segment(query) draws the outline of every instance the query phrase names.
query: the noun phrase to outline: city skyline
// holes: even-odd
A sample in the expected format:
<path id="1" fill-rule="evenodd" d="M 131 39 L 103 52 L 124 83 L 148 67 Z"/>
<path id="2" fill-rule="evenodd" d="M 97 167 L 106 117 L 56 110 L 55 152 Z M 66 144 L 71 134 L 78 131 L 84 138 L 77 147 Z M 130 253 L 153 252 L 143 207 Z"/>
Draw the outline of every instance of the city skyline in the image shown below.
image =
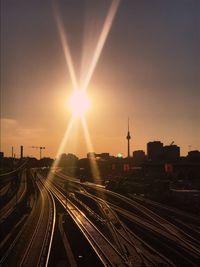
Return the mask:
<path id="1" fill-rule="evenodd" d="M 165 1 L 161 3 L 157 1 L 120 1 L 120 3 L 92 77 L 88 90 L 92 104 L 86 115 L 86 119 L 91 139 L 95 152 L 109 151 L 113 155 L 120 153 L 127 155 L 127 118 L 130 117 L 131 153 L 135 150 L 146 150 L 146 145 L 148 141 L 160 140 L 167 145 L 174 141 L 181 149 L 181 155 L 185 156 L 189 150 L 200 149 L 199 137 L 200 133 L 200 110 L 199 106 L 200 92 L 200 57 L 199 53 L 200 41 L 200 1 Z M 70 120 L 71 115 L 66 104 L 73 87 L 65 60 L 54 18 L 52 5 L 51 1 L 28 1 L 20 0 L 17 5 L 11 0 L 2 3 L 2 12 L 1 87 L 1 149 L 7 155 L 11 154 L 11 146 L 18 147 L 22 144 L 29 155 L 38 156 L 38 152 L 30 146 L 42 146 L 46 147 L 44 154 L 55 157 Z M 82 74 L 90 60 L 105 18 L 112 1 L 87 1 L 76 1 L 71 2 L 59 3 L 65 32 L 70 41 L 69 46 L 75 67 L 76 73 L 81 73 L 81 56 L 85 57 Z M 62 152 L 73 153 L 81 157 L 89 153 L 80 121 L 76 120 L 67 144 Z M 94 36 L 93 42 L 89 41 Z"/>
<path id="2" fill-rule="evenodd" d="M 174 150 L 178 149 L 179 156 L 176 157 L 178 158 L 185 157 L 180 154 L 181 150 L 181 147 L 174 143 L 174 141 L 173 141 L 169 144 L 163 143 L 162 141 L 158 140 L 151 140 L 146 143 L 146 147 L 145 150 L 140 149 L 140 148 L 136 150 L 131 150 L 131 148 L 127 149 L 126 153 L 125 154 L 119 153 L 115 155 L 106 150 L 104 151 L 87 151 L 86 154 L 80 157 L 75 153 L 68 151 L 63 151 L 62 150 L 60 154 L 57 154 L 57 158 L 58 158 L 63 154 L 69 155 L 73 155 L 79 158 L 79 159 L 88 157 L 89 154 L 94 155 L 104 155 L 104 154 L 109 157 L 124 158 L 124 159 L 133 158 L 138 152 L 140 155 L 141 151 L 148 159 L 148 156 L 150 152 L 147 150 L 149 150 L 148 146 L 153 144 L 161 146 L 162 151 L 163 155 L 166 153 L 166 149 Z M 9 151 L 9 154 L 5 154 L 4 151 L 1 151 L 2 155 L 2 157 L 19 158 L 34 157 L 38 159 L 47 158 L 51 158 L 47 151 L 45 154 L 46 148 L 46 147 L 39 146 L 25 147 L 21 145 L 17 147 L 11 147 L 11 151 Z M 191 145 L 188 149 L 189 149 L 188 154 L 185 156 L 188 156 L 190 152 L 194 152 L 198 151 L 199 154 L 200 152 L 200 151 L 196 149 L 192 149 Z M 32 151 L 36 151 L 36 153 L 30 154 L 28 154 L 28 150 L 29 152 L 31 147 Z M 161 159 L 165 160 L 165 157 Z"/>

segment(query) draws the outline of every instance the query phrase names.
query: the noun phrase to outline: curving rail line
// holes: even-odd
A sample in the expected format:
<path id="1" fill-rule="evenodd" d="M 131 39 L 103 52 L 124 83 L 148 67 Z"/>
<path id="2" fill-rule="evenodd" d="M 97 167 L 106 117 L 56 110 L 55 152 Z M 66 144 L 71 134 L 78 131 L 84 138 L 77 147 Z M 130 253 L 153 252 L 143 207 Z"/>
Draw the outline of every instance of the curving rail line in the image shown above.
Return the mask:
<path id="1" fill-rule="evenodd" d="M 130 266 L 127 261 L 126 259 L 111 243 L 97 228 L 85 215 L 81 210 L 77 207 L 68 199 L 67 200 L 67 211 L 83 233 L 105 266 L 117 266 L 121 267 Z M 52 185 L 47 182 L 46 182 L 48 190 L 50 190 L 52 193 L 58 200 L 62 205 L 65 209 L 66 207 L 66 199 L 65 195 Z"/>
<path id="2" fill-rule="evenodd" d="M 38 182 L 37 184 L 39 189 L 42 203 L 41 212 L 38 221 L 31 239 L 30 240 L 28 245 L 20 262 L 20 267 L 27 266 L 47 266 L 48 264 L 49 258 L 52 242 L 54 232 L 55 222 L 56 218 L 55 217 L 56 212 L 55 211 L 55 204 L 54 199 L 51 193 L 49 192 Z"/>
<path id="3" fill-rule="evenodd" d="M 54 232 L 56 217 L 56 211 L 54 199 L 51 193 L 46 190 L 40 182 L 37 182 L 37 187 L 39 191 L 39 195 L 34 205 L 33 209 L 31 213 L 28 217 L 26 221 L 16 237 L 10 245 L 4 256 L 0 259 L 0 266 L 3 266 L 4 263 L 8 265 L 5 266 L 36 267 L 43 266 L 47 267 L 48 265 L 49 258 Z"/>
<path id="4" fill-rule="evenodd" d="M 0 223 L 4 222 L 9 215 L 13 212 L 16 207 L 17 204 L 21 202 L 25 195 L 27 190 L 27 180 L 26 173 L 25 169 L 22 174 L 22 178 L 20 184 L 20 186 L 17 192 L 16 193 L 12 198 L 6 205 L 1 208 L 0 213 Z"/>
<path id="5" fill-rule="evenodd" d="M 173 262 L 172 262 L 160 253 L 154 250 L 153 248 L 146 244 L 146 247 L 148 247 L 148 252 L 147 249 L 141 249 L 137 246 L 138 242 L 130 236 L 130 231 L 118 218 L 116 214 L 112 216 L 110 216 L 110 222 L 115 229 L 116 234 L 118 234 L 118 239 L 121 245 L 122 243 L 124 247 L 125 247 L 131 259 L 136 255 L 136 253 L 141 257 L 143 266 L 157 266 L 158 262 L 162 263 L 160 264 L 165 264 L 165 266 L 175 266 Z M 105 201 L 95 196 L 93 196 L 89 194 L 85 195 L 91 199 L 92 199 L 96 202 L 101 205 L 102 205 L 103 202 L 103 206 Z M 110 206 L 106 205 L 106 209 L 112 210 Z M 139 260 L 134 257 L 133 261 L 135 262 Z M 113 205 L 115 209 L 117 207 Z M 151 252 L 153 253 L 149 253 L 149 249 Z M 142 243 L 144 243 L 143 240 Z M 141 239 L 140 242 L 141 244 Z"/>

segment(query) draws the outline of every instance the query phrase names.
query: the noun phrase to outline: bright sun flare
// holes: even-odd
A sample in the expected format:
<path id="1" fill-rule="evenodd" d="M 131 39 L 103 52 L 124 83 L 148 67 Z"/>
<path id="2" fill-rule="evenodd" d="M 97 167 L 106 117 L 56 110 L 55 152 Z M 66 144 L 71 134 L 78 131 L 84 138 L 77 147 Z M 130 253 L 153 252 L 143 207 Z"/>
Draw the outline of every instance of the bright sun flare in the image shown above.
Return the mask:
<path id="1" fill-rule="evenodd" d="M 89 108 L 91 104 L 90 100 L 85 91 L 81 90 L 75 90 L 69 99 L 69 103 L 68 101 L 69 107 L 73 115 L 77 117 L 83 116 L 84 114 Z"/>

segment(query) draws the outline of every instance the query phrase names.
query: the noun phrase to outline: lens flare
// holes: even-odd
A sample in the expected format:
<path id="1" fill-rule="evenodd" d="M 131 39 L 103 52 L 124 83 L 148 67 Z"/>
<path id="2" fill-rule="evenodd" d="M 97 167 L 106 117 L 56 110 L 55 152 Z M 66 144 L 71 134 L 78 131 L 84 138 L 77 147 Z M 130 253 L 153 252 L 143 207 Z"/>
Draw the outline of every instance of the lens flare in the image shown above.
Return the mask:
<path id="1" fill-rule="evenodd" d="M 88 70 L 88 72 L 85 78 L 82 86 L 84 90 L 86 90 L 89 84 L 95 69 L 97 64 L 103 48 L 106 40 L 109 33 L 115 17 L 117 11 L 120 3 L 120 0 L 112 0 L 111 4 L 104 23 L 103 27 L 96 46 L 92 60 Z"/>
<path id="2" fill-rule="evenodd" d="M 75 121 L 75 117 L 73 116 L 72 116 L 68 124 L 68 126 L 64 135 L 62 139 L 62 141 L 57 152 L 56 158 L 51 168 L 51 170 L 48 175 L 48 179 L 51 181 L 53 179 L 53 175 L 54 175 L 52 171 L 58 166 L 59 160 L 59 156 L 65 151 L 65 147 L 70 135 L 73 126 Z"/>
<path id="3" fill-rule="evenodd" d="M 82 90 L 75 90 L 69 99 L 68 103 L 69 105 L 69 107 L 72 113 L 75 117 L 79 117 L 84 115 L 87 110 L 88 110 L 91 105 L 91 102 L 89 98 L 86 93 Z"/>
<path id="4" fill-rule="evenodd" d="M 94 182 L 99 183 L 101 183 L 100 171 L 99 170 L 97 163 L 95 159 L 90 158 L 90 165 L 92 174 L 94 181 Z M 94 151 L 93 146 L 91 141 L 90 136 L 87 125 L 86 121 L 84 117 L 81 117 L 81 122 L 83 127 L 85 138 L 87 145 L 89 151 Z"/>
<path id="5" fill-rule="evenodd" d="M 68 43 L 67 36 L 65 32 L 64 27 L 59 10 L 55 1 L 53 3 L 54 12 L 54 16 L 58 30 L 59 35 L 61 43 L 65 58 L 69 71 L 73 86 L 74 89 L 78 87 L 76 75 L 72 59 Z"/>
<path id="6" fill-rule="evenodd" d="M 59 156 L 64 150 L 67 143 L 72 130 L 73 125 L 77 116 L 81 119 L 86 141 L 89 151 L 93 151 L 93 148 L 88 129 L 84 116 L 84 114 L 90 106 L 91 102 L 86 94 L 86 91 L 90 82 L 102 51 L 106 40 L 109 33 L 119 6 L 120 0 L 112 0 L 110 7 L 103 25 L 102 30 L 98 39 L 96 47 L 90 64 L 88 68 L 86 68 L 86 74 L 83 80 L 81 78 L 81 83 L 79 86 L 73 63 L 66 34 L 64 29 L 64 25 L 57 5 L 55 0 L 53 2 L 53 6 L 56 24 L 57 26 L 60 39 L 66 62 L 73 85 L 74 93 L 70 98 L 68 103 L 70 108 L 72 112 L 72 117 L 66 130 L 65 134 L 63 138 L 56 156 L 57 160 L 56 159 L 54 163 L 52 169 L 58 166 L 58 160 Z M 90 163 L 93 176 L 95 178 L 95 182 L 100 182 L 100 174 L 98 166 L 96 160 L 91 159 Z M 48 176 L 49 179 L 53 178 L 53 174 L 50 172 Z M 90 51 L 83 51 L 86 53 L 90 53 Z M 77 90 L 77 88 L 81 87 L 81 90 Z"/>

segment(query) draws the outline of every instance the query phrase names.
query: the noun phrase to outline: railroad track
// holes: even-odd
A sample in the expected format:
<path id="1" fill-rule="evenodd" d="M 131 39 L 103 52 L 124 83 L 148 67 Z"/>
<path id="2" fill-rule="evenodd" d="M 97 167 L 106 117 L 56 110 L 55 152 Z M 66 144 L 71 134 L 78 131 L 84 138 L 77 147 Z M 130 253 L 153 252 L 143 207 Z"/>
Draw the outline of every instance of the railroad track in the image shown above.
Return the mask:
<path id="1" fill-rule="evenodd" d="M 51 248 L 54 231 L 55 223 L 55 204 L 54 199 L 51 193 L 46 190 L 40 182 L 37 182 L 37 184 L 39 195 L 37 200 L 32 211 L 24 225 L 19 232 L 16 237 L 10 245 L 7 251 L 0 261 L 0 266 L 6 266 L 33 267 L 47 267 Z"/>
<path id="2" fill-rule="evenodd" d="M 200 218 L 194 215 L 186 213 L 186 212 L 178 210 L 174 208 L 169 207 L 151 200 L 142 198 L 140 197 L 134 196 L 131 194 L 129 194 L 129 197 L 140 204 L 147 206 L 149 210 L 155 211 L 155 212 L 160 214 L 169 221 L 173 224 L 177 224 L 179 228 L 180 228 L 184 231 L 190 232 L 191 234 L 192 235 L 196 237 L 196 241 L 199 245 L 200 243 L 200 233 L 199 229 L 200 223 Z"/>
<path id="3" fill-rule="evenodd" d="M 8 217 L 15 209 L 17 204 L 21 202 L 25 195 L 27 190 L 27 183 L 26 170 L 23 170 L 22 176 L 21 179 L 20 186 L 18 190 L 15 194 L 6 205 L 3 206 L 0 211 L 0 223 L 3 223 Z"/>
<path id="4" fill-rule="evenodd" d="M 125 208 L 121 208 L 109 201 L 106 201 L 112 208 L 119 212 L 139 225 L 143 225 L 145 227 L 150 230 L 158 233 L 165 237 L 175 241 L 178 244 L 184 248 L 187 252 L 189 251 L 192 255 L 196 255 L 196 257 L 199 257 L 200 253 L 199 241 L 189 235 L 159 216 L 155 214 L 155 218 L 154 219 L 149 221 L 136 215 L 127 208 L 127 211 Z M 112 193 L 115 194 L 113 195 L 119 197 L 121 201 L 125 200 L 125 203 L 128 205 L 134 206 L 134 208 L 142 209 L 141 205 L 138 206 L 130 200 L 125 197 L 120 195 L 116 193 Z M 151 220 L 154 214 L 150 210 L 150 218 Z M 94 196 L 90 193 L 86 193 L 88 194 Z M 155 221 L 157 217 L 158 221 Z M 145 211 L 147 210 L 145 207 Z"/>
<path id="5" fill-rule="evenodd" d="M 172 251 L 172 247 L 173 249 L 173 253 L 175 257 L 180 258 L 183 262 L 187 262 L 188 266 L 198 266 L 199 256 L 199 254 L 198 249 L 193 249 L 193 247 L 188 248 L 187 244 L 183 243 L 181 243 L 179 239 L 176 239 L 176 237 L 158 228 L 147 221 L 145 221 L 131 212 L 118 207 L 118 206 L 113 204 L 109 202 L 105 202 L 113 209 L 118 213 L 129 220 L 129 221 L 135 223 L 133 224 L 138 226 L 141 230 L 143 232 L 144 230 L 150 234 L 150 235 L 155 236 L 159 234 L 158 238 L 162 240 L 163 240 L 164 243 L 167 250 Z M 157 255 L 168 265 L 165 266 L 174 266 L 173 261 L 174 260 L 167 259 L 169 258 L 156 251 Z M 99 202 L 101 202 L 105 201 L 98 197 L 90 194 L 83 190 L 80 190 L 82 191 L 77 193 L 82 194 L 85 196 L 87 196 Z M 143 255 L 147 255 L 146 251 Z M 151 260 L 151 256 L 147 259 Z M 129 232 L 131 230 L 127 228 Z M 171 241 L 171 246 L 169 245 L 170 243 Z"/>
<path id="6" fill-rule="evenodd" d="M 38 182 L 37 184 L 40 191 L 41 198 L 42 202 L 42 206 L 40 216 L 31 239 L 27 248 L 20 263 L 20 267 L 27 266 L 33 266 L 33 262 L 35 262 L 34 266 L 36 267 L 43 266 L 47 266 L 49 258 L 51 247 L 53 236 L 55 224 L 55 204 L 54 199 L 51 193 L 49 192 Z M 48 209 L 48 204 L 50 206 Z"/>
<path id="7" fill-rule="evenodd" d="M 189 247 L 194 250 L 198 253 L 200 253 L 200 244 L 199 240 L 185 232 L 184 230 L 171 223 L 154 212 L 145 207 L 141 204 L 140 204 L 135 201 L 117 193 L 107 190 L 100 188 L 98 190 L 103 191 L 101 192 L 114 198 L 122 202 L 123 206 L 123 208 L 127 210 L 128 211 L 132 210 L 130 211 L 136 210 L 145 220 L 145 218 L 150 221 L 159 228 L 168 233 L 172 235 L 184 243 Z M 107 201 L 110 205 L 112 200 L 108 201 Z M 93 195 L 91 192 L 89 193 Z"/>
<path id="8" fill-rule="evenodd" d="M 137 225 L 138 228 L 143 229 L 151 236 L 157 236 L 158 241 L 160 238 L 165 246 L 167 251 L 169 248 L 169 255 L 163 251 L 164 255 L 160 254 L 163 258 L 168 260 L 169 265 L 174 266 L 170 259 L 174 259 L 176 257 L 181 259 L 184 264 L 184 261 L 188 263 L 188 266 L 198 266 L 200 259 L 200 253 L 199 240 L 192 236 L 182 229 L 171 223 L 154 212 L 133 200 L 126 197 L 100 187 L 91 186 L 87 184 L 82 184 L 76 180 L 73 182 L 72 178 L 69 182 L 77 186 L 77 190 L 81 190 L 81 194 L 96 198 L 100 201 L 107 199 L 107 196 L 110 196 L 106 202 L 110 207 L 123 217 L 125 217 L 131 222 Z M 63 184 L 66 180 L 66 176 L 56 173 L 56 175 L 63 179 Z M 123 202 L 123 208 L 118 207 L 115 202 L 117 202 L 121 206 L 120 202 Z M 62 187 L 62 179 L 59 179 L 59 186 Z M 173 257 L 169 256 L 172 251 L 175 256 Z M 111 198 L 118 201 L 112 201 L 116 204 L 111 203 Z M 159 256 L 159 252 L 156 246 L 156 251 Z M 91 190 L 91 188 L 95 188 L 95 191 Z M 134 214 L 134 210 L 139 211 L 135 213 Z M 89 187 L 89 192 L 86 191 Z M 72 191 L 76 191 L 74 188 Z"/>
<path id="9" fill-rule="evenodd" d="M 65 195 L 56 188 L 47 182 L 46 183 L 46 188 L 50 188 L 49 189 L 52 193 L 62 205 L 63 207 L 68 209 L 67 210 L 67 211 L 85 236 L 97 254 L 104 265 L 105 266 L 117 266 L 121 267 L 126 266 L 130 266 L 126 259 L 116 248 L 98 229 L 85 215 L 81 210 L 68 199 L 67 200 L 67 208 L 66 206 L 66 199 Z"/>
<path id="10" fill-rule="evenodd" d="M 0 196 L 1 198 L 5 196 L 8 192 L 10 188 L 11 184 L 11 182 L 6 183 L 8 184 L 3 185 L 0 189 Z"/>
<path id="11" fill-rule="evenodd" d="M 112 235 L 116 245 L 118 249 L 125 257 L 130 266 L 158 266 L 158 263 L 163 264 L 166 266 L 175 266 L 171 261 L 159 253 L 152 249 L 149 249 L 149 246 L 145 245 L 152 253 L 146 250 L 145 251 L 138 248 L 136 244 L 135 239 L 131 238 L 127 230 L 121 221 L 117 217 L 104 200 L 94 196 L 90 195 L 83 189 L 82 192 L 76 191 L 76 193 L 84 194 L 86 196 L 91 200 L 92 198 L 97 204 L 100 208 L 103 214 L 104 214 L 103 218 L 84 203 L 77 198 L 76 198 L 74 194 L 70 194 L 70 199 L 72 198 L 75 202 L 83 207 L 86 211 L 90 217 L 94 218 L 94 220 L 102 223 L 107 225 Z M 63 188 L 61 183 L 57 184 L 58 189 L 64 193 Z"/>
<path id="12" fill-rule="evenodd" d="M 151 266 L 144 262 L 142 255 L 139 252 L 137 248 L 132 244 L 131 248 L 129 248 L 130 241 L 129 243 L 128 243 L 126 238 L 123 238 L 122 234 L 120 234 L 119 229 L 116 228 L 116 222 L 117 224 L 116 218 L 114 222 L 108 218 L 107 209 L 108 211 L 108 206 L 102 203 L 97 202 L 97 205 L 99 205 L 102 215 L 104 215 L 103 218 L 89 207 L 73 195 L 70 195 L 70 199 L 74 200 L 76 204 L 77 203 L 88 213 L 90 217 L 92 217 L 95 221 L 99 222 L 107 227 L 107 231 L 109 231 L 117 248 L 126 259 L 129 263 L 135 267 L 140 266 Z"/>
<path id="13" fill-rule="evenodd" d="M 144 243 L 140 238 L 140 244 L 138 247 L 138 238 L 134 237 L 133 239 L 133 236 L 132 232 L 130 237 L 130 229 L 124 225 L 121 220 L 120 221 L 116 214 L 110 214 L 108 218 L 112 226 L 115 230 L 116 237 L 119 243 L 123 246 L 123 251 L 125 247 L 126 253 L 127 254 L 131 260 L 135 262 L 139 260 L 135 257 L 138 253 L 138 255 L 141 259 L 140 264 L 144 264 L 141 266 L 158 266 L 158 263 L 163 264 L 165 264 L 165 266 L 175 266 L 172 261 L 171 261 L 164 256 L 160 253 L 145 243 L 145 246 L 149 249 L 147 249 L 141 248 L 141 243 Z M 88 194 L 87 197 L 90 199 L 92 199 L 100 205 L 100 206 L 105 205 L 105 200 L 103 200 L 97 197 Z M 113 213 L 113 206 L 108 206 L 106 202 L 106 206 L 103 208 L 107 210 L 109 209 L 109 213 Z M 106 218 L 101 218 L 102 222 Z M 81 193 L 79 192 L 77 193 L 84 194 L 83 192 Z M 98 215 L 94 216 L 97 217 Z M 80 200 L 79 203 L 81 203 Z"/>
<path id="14" fill-rule="evenodd" d="M 104 194 L 109 195 L 119 200 L 124 203 L 123 204 L 124 210 L 130 211 L 130 209 L 132 210 L 136 210 L 140 215 L 144 217 L 145 218 L 141 220 L 143 221 L 148 221 L 152 222 L 154 226 L 155 226 L 163 232 L 163 231 L 175 238 L 176 238 L 180 244 L 180 242 L 184 244 L 184 246 L 187 246 L 190 250 L 196 252 L 194 253 L 200 254 L 200 241 L 196 238 L 195 237 L 190 235 L 182 229 L 183 228 L 178 227 L 167 220 L 163 218 L 154 212 L 133 200 L 117 193 L 107 190 L 103 189 L 100 187 L 98 187 L 98 191 L 102 192 Z M 62 178 L 66 177 L 63 174 L 59 175 L 59 172 L 55 174 L 58 175 Z M 83 185 L 85 191 L 87 187 L 92 187 L 89 185 Z M 110 205 L 113 204 L 111 200 L 106 202 Z M 89 194 L 93 195 L 90 191 L 90 193 L 88 192 Z M 198 235 L 200 233 L 196 233 L 198 237 Z M 77 184 L 77 181 L 74 182 Z"/>

